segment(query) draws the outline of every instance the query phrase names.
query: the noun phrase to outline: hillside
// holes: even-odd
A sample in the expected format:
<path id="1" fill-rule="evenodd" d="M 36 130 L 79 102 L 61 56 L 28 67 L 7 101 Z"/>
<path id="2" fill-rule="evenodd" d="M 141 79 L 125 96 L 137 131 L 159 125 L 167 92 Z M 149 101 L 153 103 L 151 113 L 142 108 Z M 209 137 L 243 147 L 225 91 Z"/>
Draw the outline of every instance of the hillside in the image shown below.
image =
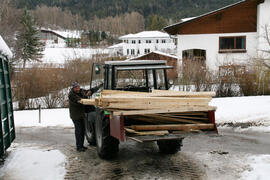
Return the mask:
<path id="1" fill-rule="evenodd" d="M 180 0 L 15 0 L 17 8 L 22 8 L 26 7 L 32 9 L 33 9 L 37 6 L 43 5 L 60 7 L 63 9 L 69 10 L 75 14 L 79 14 L 88 20 L 96 16 L 100 18 L 104 18 L 110 16 L 114 16 L 132 12 L 137 12 L 143 15 L 145 18 L 152 14 L 157 14 L 167 19 L 179 20 L 181 18 L 195 16 L 233 3 L 239 1 L 239 0 Z"/>

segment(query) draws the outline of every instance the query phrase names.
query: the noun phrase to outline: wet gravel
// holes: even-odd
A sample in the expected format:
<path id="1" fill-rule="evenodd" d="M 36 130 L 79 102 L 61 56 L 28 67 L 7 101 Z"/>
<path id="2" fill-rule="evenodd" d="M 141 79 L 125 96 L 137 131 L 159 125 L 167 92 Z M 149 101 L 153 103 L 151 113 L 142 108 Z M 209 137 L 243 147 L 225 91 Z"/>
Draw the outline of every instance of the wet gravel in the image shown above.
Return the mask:
<path id="1" fill-rule="evenodd" d="M 92 146 L 88 146 L 87 152 L 77 152 L 75 149 L 74 128 L 59 128 L 55 127 L 43 128 L 34 128 L 17 128 L 16 131 L 17 136 L 15 141 L 16 147 L 38 147 L 44 149 L 58 149 L 66 155 L 68 162 L 66 165 L 67 172 L 65 178 L 67 180 L 97 180 L 101 179 L 108 180 L 112 179 L 131 180 L 153 180 L 198 179 L 212 179 L 217 176 L 223 177 L 224 173 L 229 174 L 220 179 L 238 178 L 240 173 L 245 170 L 245 166 L 237 167 L 243 163 L 236 160 L 243 158 L 247 154 L 268 154 L 270 150 L 269 134 L 249 132 L 251 133 L 240 133 L 229 130 L 221 130 L 219 135 L 203 135 L 197 134 L 184 138 L 182 151 L 173 155 L 168 155 L 160 154 L 156 143 L 147 143 L 143 144 L 131 141 L 120 144 L 120 149 L 118 157 L 110 161 L 100 159 L 96 152 L 96 148 Z"/>

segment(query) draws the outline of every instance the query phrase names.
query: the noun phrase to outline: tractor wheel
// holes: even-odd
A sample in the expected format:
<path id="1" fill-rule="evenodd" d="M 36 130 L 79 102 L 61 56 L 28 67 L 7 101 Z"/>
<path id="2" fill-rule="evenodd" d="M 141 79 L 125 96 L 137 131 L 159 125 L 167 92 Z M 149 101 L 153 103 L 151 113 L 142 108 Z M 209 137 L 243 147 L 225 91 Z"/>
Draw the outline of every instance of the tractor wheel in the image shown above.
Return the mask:
<path id="1" fill-rule="evenodd" d="M 160 140 L 156 142 L 158 143 L 157 144 L 159 148 L 159 151 L 164 154 L 172 154 L 176 153 L 181 150 L 182 142 L 182 140 Z"/>
<path id="2" fill-rule="evenodd" d="M 97 149 L 98 155 L 103 159 L 110 159 L 116 156 L 119 150 L 119 140 L 118 140 L 110 135 L 110 129 L 109 118 L 104 115 L 104 111 L 100 109 L 97 109 L 96 112 L 97 117 L 96 120 L 95 126 Z"/>
<path id="3" fill-rule="evenodd" d="M 92 122 L 90 119 L 91 118 L 95 118 L 95 113 L 97 112 L 91 112 L 87 114 L 87 118 L 85 118 L 85 135 L 87 140 L 90 145 L 95 146 L 96 144 L 95 129 L 95 123 L 94 123 L 95 121 Z"/>

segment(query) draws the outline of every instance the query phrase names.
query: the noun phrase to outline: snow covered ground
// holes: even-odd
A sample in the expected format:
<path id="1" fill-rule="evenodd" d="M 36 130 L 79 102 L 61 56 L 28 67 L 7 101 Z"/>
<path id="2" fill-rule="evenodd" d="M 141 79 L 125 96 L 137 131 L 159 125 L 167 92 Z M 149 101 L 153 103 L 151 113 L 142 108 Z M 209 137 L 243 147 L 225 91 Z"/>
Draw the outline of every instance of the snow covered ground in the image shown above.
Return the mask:
<path id="1" fill-rule="evenodd" d="M 259 96 L 255 97 L 244 97 L 222 98 L 214 98 L 210 105 L 217 106 L 216 117 L 216 121 L 220 128 L 226 125 L 231 125 L 227 128 L 233 127 L 236 131 L 262 131 L 270 134 L 270 113 L 269 109 L 270 105 L 270 96 Z M 46 179 L 63 179 L 65 172 L 64 165 L 66 160 L 63 154 L 56 150 L 54 151 L 46 151 L 39 149 L 14 149 L 6 161 L 4 166 L 0 170 L 0 177 L 8 177 L 10 171 L 16 171 L 16 177 L 11 177 L 14 179 L 30 179 L 28 175 L 30 173 L 34 174 L 33 179 L 37 179 L 35 175 L 39 173 L 47 174 Z M 20 111 L 15 111 L 14 114 L 16 127 L 46 127 L 50 126 L 69 127 L 73 127 L 72 121 L 69 117 L 68 109 L 52 109 L 48 110 L 42 110 L 41 115 L 41 123 L 38 122 L 39 118 L 38 110 Z M 261 155 L 247 155 L 242 161 L 249 166 L 249 169 L 243 172 L 240 179 L 254 179 L 265 180 L 269 178 L 270 173 L 270 151 L 269 154 Z M 246 124 L 245 128 L 241 128 L 243 124 Z M 35 158 L 37 157 L 44 157 L 42 158 Z"/>
<path id="2" fill-rule="evenodd" d="M 84 48 L 86 49 L 80 48 L 45 48 L 44 53 L 43 51 L 44 56 L 42 58 L 42 62 L 45 63 L 63 64 L 67 61 L 78 59 L 86 60 L 92 58 L 93 55 L 100 54 L 108 54 L 110 50 L 106 49 L 96 49 Z"/>
<path id="3" fill-rule="evenodd" d="M 17 149 L 13 150 L 7 159 L 6 158 L 5 164 L 0 170 L 0 179 L 17 180 L 60 180 L 64 178 L 66 172 L 65 168 L 66 158 L 60 151 L 56 150 L 47 151 L 38 149 L 20 148 L 22 149 Z"/>

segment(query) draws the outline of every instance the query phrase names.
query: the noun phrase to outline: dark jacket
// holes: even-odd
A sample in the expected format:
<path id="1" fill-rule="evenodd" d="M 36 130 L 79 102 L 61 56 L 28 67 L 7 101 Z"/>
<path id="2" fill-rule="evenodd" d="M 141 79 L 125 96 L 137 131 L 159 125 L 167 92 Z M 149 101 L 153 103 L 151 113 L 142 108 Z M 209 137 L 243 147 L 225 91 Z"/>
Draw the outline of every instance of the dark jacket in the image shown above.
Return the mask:
<path id="1" fill-rule="evenodd" d="M 88 98 L 86 94 L 87 94 L 88 91 L 91 91 L 92 93 L 92 94 L 96 92 L 100 87 L 101 86 L 94 88 L 93 88 L 89 90 L 80 89 L 79 93 L 74 92 L 73 89 L 70 90 L 69 95 L 69 106 L 70 118 L 74 120 L 83 119 L 85 116 L 85 106 L 83 104 L 79 103 L 80 100 L 84 98 Z M 95 107 L 91 107 L 92 109 Z"/>

